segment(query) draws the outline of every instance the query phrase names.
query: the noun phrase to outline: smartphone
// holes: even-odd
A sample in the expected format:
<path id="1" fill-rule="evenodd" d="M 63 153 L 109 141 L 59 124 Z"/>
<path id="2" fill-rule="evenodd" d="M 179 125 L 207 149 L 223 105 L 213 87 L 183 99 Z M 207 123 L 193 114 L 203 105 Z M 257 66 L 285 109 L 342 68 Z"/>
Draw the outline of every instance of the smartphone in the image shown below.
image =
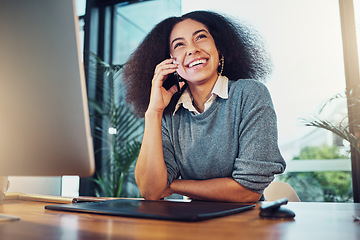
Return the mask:
<path id="1" fill-rule="evenodd" d="M 167 78 L 163 84 L 163 87 L 167 90 L 171 88 L 172 86 L 176 85 L 178 92 L 180 92 L 179 75 L 178 77 L 177 72 L 172 73 L 174 74 L 169 74 Z M 173 58 L 175 63 L 175 59 L 170 53 L 170 58 Z"/>
<path id="2" fill-rule="evenodd" d="M 172 86 L 176 85 L 178 92 L 180 91 L 179 79 L 178 76 L 177 76 L 173 73 L 174 74 L 169 74 L 166 80 L 164 81 L 163 86 L 166 90 L 170 89 Z"/>

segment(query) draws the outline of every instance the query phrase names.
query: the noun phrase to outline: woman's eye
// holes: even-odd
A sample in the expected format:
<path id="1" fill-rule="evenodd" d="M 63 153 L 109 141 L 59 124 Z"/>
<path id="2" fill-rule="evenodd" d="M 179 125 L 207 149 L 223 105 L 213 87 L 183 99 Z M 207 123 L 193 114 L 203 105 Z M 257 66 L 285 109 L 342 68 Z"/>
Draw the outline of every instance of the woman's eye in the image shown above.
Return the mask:
<path id="1" fill-rule="evenodd" d="M 177 49 L 175 48 L 179 47 L 183 45 L 183 43 L 177 43 L 174 45 L 174 49 Z"/>
<path id="2" fill-rule="evenodd" d="M 201 34 L 197 36 L 196 39 L 196 40 L 200 40 L 200 39 L 208 37 L 204 34 Z"/>

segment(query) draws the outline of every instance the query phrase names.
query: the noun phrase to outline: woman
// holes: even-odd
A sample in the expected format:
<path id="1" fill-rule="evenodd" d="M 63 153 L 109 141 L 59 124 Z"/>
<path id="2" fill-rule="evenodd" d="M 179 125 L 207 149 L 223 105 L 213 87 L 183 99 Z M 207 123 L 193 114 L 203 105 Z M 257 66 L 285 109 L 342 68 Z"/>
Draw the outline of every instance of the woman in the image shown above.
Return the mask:
<path id="1" fill-rule="evenodd" d="M 256 36 L 243 26 L 238 26 L 219 14 L 205 11 L 195 11 L 179 17 L 168 18 L 157 25 L 147 36 L 130 58 L 124 69 L 124 80 L 127 87 L 127 98 L 141 116 L 145 116 L 145 127 L 142 144 L 135 171 L 135 177 L 141 193 L 145 199 L 154 200 L 176 193 L 200 200 L 235 202 L 255 202 L 259 200 L 263 191 L 274 178 L 274 174 L 284 172 L 285 163 L 278 149 L 277 138 L 276 116 L 268 90 L 264 85 L 255 79 L 264 78 L 271 70 L 268 59 L 258 44 Z M 166 88 L 162 85 L 175 74 L 182 82 Z"/>

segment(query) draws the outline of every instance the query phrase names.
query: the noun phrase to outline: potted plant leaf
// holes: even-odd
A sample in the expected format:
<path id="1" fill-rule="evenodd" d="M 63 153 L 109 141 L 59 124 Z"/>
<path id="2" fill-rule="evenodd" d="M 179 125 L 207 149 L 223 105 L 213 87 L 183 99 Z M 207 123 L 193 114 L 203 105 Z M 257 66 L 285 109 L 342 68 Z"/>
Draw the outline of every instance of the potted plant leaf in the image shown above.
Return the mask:
<path id="1" fill-rule="evenodd" d="M 333 133 L 343 139 L 349 142 L 349 143 L 356 151 L 360 152 L 360 135 L 355 134 L 350 130 L 350 126 L 354 127 L 355 132 L 359 132 L 360 128 L 360 125 L 353 120 L 348 118 L 348 114 L 345 114 L 341 120 L 335 123 L 332 122 L 319 116 L 313 116 L 303 120 L 306 126 L 318 127 L 329 131 Z M 330 102 L 337 100 L 347 100 L 351 109 L 352 107 L 357 108 L 360 104 L 360 96 L 359 94 L 360 90 L 360 86 L 357 87 L 352 89 L 348 89 L 344 94 L 337 94 L 326 102 L 320 110 L 319 112 L 320 114 Z M 359 119 L 360 115 L 360 111 L 353 111 L 354 116 L 353 119 Z"/>
<path id="2" fill-rule="evenodd" d="M 93 180 L 96 184 L 95 192 L 96 196 L 116 197 L 132 197 L 124 187 L 126 181 L 135 182 L 132 175 L 129 176 L 129 171 L 138 157 L 143 129 L 143 119 L 139 118 L 133 114 L 130 107 L 124 99 L 124 90 L 121 83 L 121 71 L 124 65 L 111 65 L 105 62 L 93 53 L 89 53 L 88 58 L 89 65 L 88 73 L 96 77 L 96 84 L 101 93 L 101 97 L 89 97 L 90 116 L 93 132 L 93 137 L 101 141 L 101 146 L 94 150 L 96 155 L 101 157 L 101 168 L 96 170 Z M 133 187 L 137 188 L 135 183 Z"/>

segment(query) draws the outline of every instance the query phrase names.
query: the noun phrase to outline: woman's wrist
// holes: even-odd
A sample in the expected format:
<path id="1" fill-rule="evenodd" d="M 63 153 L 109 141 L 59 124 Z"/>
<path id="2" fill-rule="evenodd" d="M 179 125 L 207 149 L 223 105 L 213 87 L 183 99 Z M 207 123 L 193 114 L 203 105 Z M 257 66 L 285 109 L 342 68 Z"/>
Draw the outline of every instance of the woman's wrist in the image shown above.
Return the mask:
<path id="1" fill-rule="evenodd" d="M 162 118 L 163 114 L 164 111 L 162 110 L 147 109 L 145 113 L 145 119 L 148 118 Z"/>

